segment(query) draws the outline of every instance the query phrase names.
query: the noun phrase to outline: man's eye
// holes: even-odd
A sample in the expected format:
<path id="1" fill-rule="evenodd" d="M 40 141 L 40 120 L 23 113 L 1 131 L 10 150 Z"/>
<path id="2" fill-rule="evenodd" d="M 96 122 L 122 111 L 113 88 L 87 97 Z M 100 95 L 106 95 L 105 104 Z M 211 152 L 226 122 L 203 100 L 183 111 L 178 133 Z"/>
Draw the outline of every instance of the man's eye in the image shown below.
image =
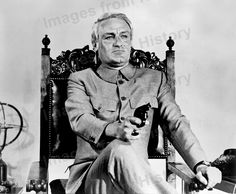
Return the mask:
<path id="1" fill-rule="evenodd" d="M 121 38 L 125 40 L 129 38 L 129 35 L 124 34 L 120 36 L 122 37 Z"/>
<path id="2" fill-rule="evenodd" d="M 104 38 L 107 40 L 112 40 L 113 38 L 113 36 L 108 36 Z"/>

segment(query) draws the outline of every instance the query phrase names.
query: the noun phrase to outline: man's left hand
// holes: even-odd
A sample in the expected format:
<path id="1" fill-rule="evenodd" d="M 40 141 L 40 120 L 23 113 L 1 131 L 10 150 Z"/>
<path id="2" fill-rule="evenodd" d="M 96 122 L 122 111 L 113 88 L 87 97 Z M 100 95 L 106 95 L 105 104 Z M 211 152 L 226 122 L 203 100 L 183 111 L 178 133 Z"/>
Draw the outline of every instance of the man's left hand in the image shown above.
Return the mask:
<path id="1" fill-rule="evenodd" d="M 212 189 L 216 184 L 221 182 L 222 178 L 222 174 L 220 170 L 217 168 L 209 166 L 201 165 L 199 165 L 196 170 L 196 177 L 199 181 L 205 185 L 206 185 L 206 189 Z"/>

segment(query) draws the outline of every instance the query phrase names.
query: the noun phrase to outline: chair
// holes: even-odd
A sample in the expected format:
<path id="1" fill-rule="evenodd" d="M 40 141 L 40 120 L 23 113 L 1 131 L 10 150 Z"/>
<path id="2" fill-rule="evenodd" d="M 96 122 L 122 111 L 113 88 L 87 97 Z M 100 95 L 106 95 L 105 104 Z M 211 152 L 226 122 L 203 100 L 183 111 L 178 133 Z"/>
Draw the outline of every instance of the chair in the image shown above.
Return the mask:
<path id="1" fill-rule="evenodd" d="M 33 169 L 30 173 L 27 186 L 28 191 L 33 190 L 40 191 L 40 188 L 45 188 L 45 182 L 49 182 L 51 192 L 60 193 L 64 193 L 64 189 L 67 179 L 68 173 L 64 173 L 66 167 L 73 163 L 76 149 L 76 138 L 74 134 L 70 129 L 70 125 L 65 110 L 64 103 L 67 97 L 67 79 L 71 72 L 79 71 L 89 67 L 95 67 L 99 64 L 95 63 L 96 54 L 86 46 L 80 49 L 68 50 L 64 51 L 55 59 L 50 58 L 50 50 L 48 47 L 50 40 L 46 35 L 42 41 L 43 44 L 41 62 L 42 67 L 41 76 L 41 103 L 40 152 L 40 162 L 35 162 L 31 168 Z M 182 164 L 175 164 L 175 151 L 173 147 L 158 125 L 159 130 L 158 134 L 152 133 L 150 139 L 148 148 L 149 160 L 154 167 L 154 169 L 161 165 L 163 173 L 169 183 L 175 187 L 176 178 L 176 174 L 185 181 L 184 186 L 183 193 L 190 193 L 189 188 L 189 184 L 193 183 L 194 175 L 188 167 Z M 131 53 L 130 63 L 141 68 L 146 67 L 162 71 L 166 74 L 168 83 L 170 86 L 173 96 L 175 96 L 175 71 L 174 67 L 175 53 L 172 49 L 174 42 L 170 37 L 167 43 L 168 49 L 166 52 L 166 59 L 162 61 L 153 53 L 143 51 L 132 48 Z M 35 180 L 42 180 L 36 183 Z"/>

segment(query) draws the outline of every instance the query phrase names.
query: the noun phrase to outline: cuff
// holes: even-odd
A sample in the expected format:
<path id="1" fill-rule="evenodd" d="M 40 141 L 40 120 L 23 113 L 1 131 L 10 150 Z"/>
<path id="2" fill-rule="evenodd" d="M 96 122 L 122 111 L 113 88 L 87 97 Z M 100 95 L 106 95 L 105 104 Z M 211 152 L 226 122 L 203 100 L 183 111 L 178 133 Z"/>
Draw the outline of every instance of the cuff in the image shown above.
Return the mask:
<path id="1" fill-rule="evenodd" d="M 201 165 L 204 165 L 210 167 L 211 165 L 212 164 L 208 161 L 203 160 L 199 162 L 193 167 L 193 171 L 196 175 L 197 171 L 197 167 Z"/>
<path id="2" fill-rule="evenodd" d="M 106 136 L 105 132 L 108 126 L 109 125 L 112 123 L 107 123 L 104 128 L 103 132 L 100 137 L 96 145 L 96 146 L 98 149 L 102 149 L 106 147 L 113 139 L 114 141 L 114 137 L 112 137 Z"/>

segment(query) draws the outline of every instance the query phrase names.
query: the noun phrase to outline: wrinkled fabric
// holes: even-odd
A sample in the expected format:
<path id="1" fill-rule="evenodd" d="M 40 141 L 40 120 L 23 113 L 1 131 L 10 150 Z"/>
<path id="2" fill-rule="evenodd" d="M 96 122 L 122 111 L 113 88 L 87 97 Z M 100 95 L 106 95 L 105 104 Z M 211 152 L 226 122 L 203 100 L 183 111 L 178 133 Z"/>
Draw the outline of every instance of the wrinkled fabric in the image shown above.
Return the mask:
<path id="1" fill-rule="evenodd" d="M 86 177 L 85 184 L 85 193 L 92 194 L 158 194 L 175 194 L 176 192 L 172 186 L 168 184 L 165 180 L 161 175 L 156 173 L 155 170 L 151 169 L 147 159 L 140 157 L 133 147 L 130 143 L 119 140 L 114 140 L 108 145 L 98 157 L 93 164 L 90 169 Z"/>
<path id="2" fill-rule="evenodd" d="M 128 116 L 133 116 L 135 109 L 145 104 L 150 103 L 151 109 L 148 114 L 149 125 L 143 127 L 139 140 L 130 141 L 130 143 L 137 156 L 141 160 L 148 160 L 147 148 L 151 130 L 158 130 L 151 127 L 156 119 L 177 150 L 191 169 L 198 162 L 206 159 L 205 155 L 198 141 L 195 136 L 191 131 L 189 123 L 186 118 L 181 112 L 173 97 L 167 84 L 164 73 L 160 71 L 143 68 L 137 68 L 131 65 L 129 65 L 120 70 L 109 69 L 101 66 L 96 70 L 88 69 L 71 74 L 68 83 L 68 98 L 65 104 L 67 113 L 69 118 L 72 129 L 77 136 L 77 150 L 74 165 L 70 169 L 70 174 L 66 189 L 69 194 L 75 193 L 82 185 L 86 184 L 85 178 L 87 174 L 90 174 L 90 170 L 94 169 L 94 165 L 97 161 L 101 161 L 100 157 L 106 149 L 114 140 L 104 135 L 104 130 L 109 123 L 114 123 L 117 127 Z M 158 112 L 159 118 L 154 117 L 154 112 Z M 123 166 L 123 168 L 129 169 L 129 167 Z M 131 186 L 136 187 L 132 182 Z M 119 174 L 123 172 L 116 171 Z M 143 168 L 148 170 L 148 167 Z"/>

